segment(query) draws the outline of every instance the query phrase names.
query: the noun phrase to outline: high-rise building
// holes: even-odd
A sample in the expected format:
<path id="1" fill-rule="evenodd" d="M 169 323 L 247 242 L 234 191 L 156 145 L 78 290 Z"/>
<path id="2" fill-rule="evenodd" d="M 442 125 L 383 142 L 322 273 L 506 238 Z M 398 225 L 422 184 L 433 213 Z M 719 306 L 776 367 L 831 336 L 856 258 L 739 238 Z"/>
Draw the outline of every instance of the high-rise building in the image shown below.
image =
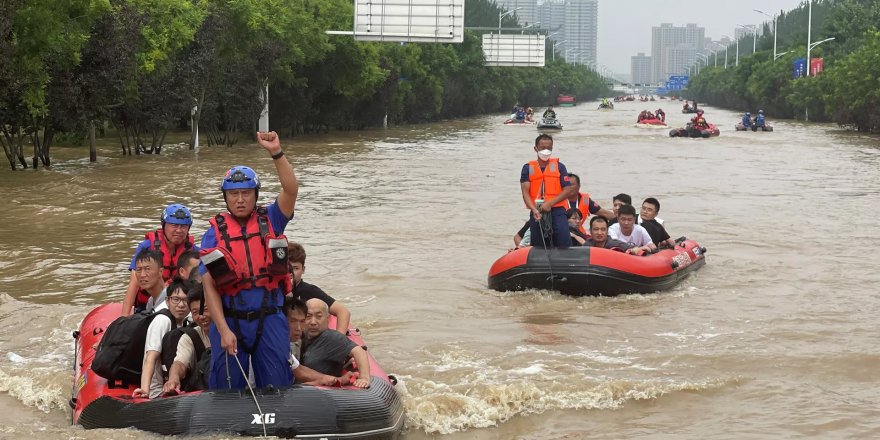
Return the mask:
<path id="1" fill-rule="evenodd" d="M 565 6 L 564 36 L 567 42 L 565 48 L 571 50 L 566 62 L 595 66 L 597 59 L 598 4 L 598 0 L 567 0 Z"/>
<path id="2" fill-rule="evenodd" d="M 652 50 L 651 57 L 653 69 L 652 82 L 663 82 L 671 75 L 681 75 L 686 68 L 695 62 L 696 54 L 703 52 L 705 43 L 705 29 L 694 24 L 688 24 L 683 27 L 676 27 L 669 23 L 664 23 L 657 27 L 652 27 Z"/>
<path id="3" fill-rule="evenodd" d="M 556 34 L 551 37 L 555 42 L 561 42 L 557 46 L 558 53 L 565 57 L 567 62 L 589 65 L 595 65 L 597 58 L 598 10 L 598 0 L 544 0 L 538 7 L 537 18 L 541 28 Z"/>
<path id="4" fill-rule="evenodd" d="M 647 56 L 643 53 L 638 53 L 638 55 L 631 57 L 631 82 L 634 84 L 646 84 L 653 83 L 652 78 L 652 70 L 651 57 Z"/>

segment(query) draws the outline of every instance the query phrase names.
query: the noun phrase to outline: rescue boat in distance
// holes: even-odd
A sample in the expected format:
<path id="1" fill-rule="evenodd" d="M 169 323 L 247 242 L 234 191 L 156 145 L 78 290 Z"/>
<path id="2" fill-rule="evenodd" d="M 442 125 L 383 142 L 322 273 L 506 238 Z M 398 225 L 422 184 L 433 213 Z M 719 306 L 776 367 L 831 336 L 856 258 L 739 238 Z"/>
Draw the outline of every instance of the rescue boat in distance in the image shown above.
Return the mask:
<path id="1" fill-rule="evenodd" d="M 104 428 L 134 428 L 163 435 L 180 435 L 227 434 L 246 436 L 275 436 L 281 438 L 350 439 L 398 439 L 404 425 L 405 413 L 402 400 L 395 388 L 396 378 L 385 373 L 368 351 L 372 381 L 368 389 L 359 389 L 351 386 L 325 387 L 295 385 L 283 388 L 254 389 L 255 397 L 248 389 L 199 391 L 154 399 L 132 398 L 132 393 L 137 386 L 108 380 L 98 375 L 90 368 L 103 332 L 119 315 L 121 303 L 111 303 L 96 307 L 84 319 L 78 331 L 74 332 L 75 346 L 75 363 L 73 391 L 70 403 L 72 410 L 71 421 L 87 429 Z M 358 334 L 350 334 L 349 339 L 366 348 Z"/>
<path id="2" fill-rule="evenodd" d="M 649 293 L 671 289 L 693 272 L 705 265 L 706 248 L 701 246 L 695 241 L 681 237 L 673 249 L 662 249 L 649 255 L 635 256 L 614 250 L 592 247 L 571 247 L 566 249 L 530 247 L 514 250 L 499 258 L 491 267 L 488 278 L 488 287 L 497 291 L 520 291 L 528 289 L 554 290 L 569 296 L 615 296 L 620 294 Z"/>

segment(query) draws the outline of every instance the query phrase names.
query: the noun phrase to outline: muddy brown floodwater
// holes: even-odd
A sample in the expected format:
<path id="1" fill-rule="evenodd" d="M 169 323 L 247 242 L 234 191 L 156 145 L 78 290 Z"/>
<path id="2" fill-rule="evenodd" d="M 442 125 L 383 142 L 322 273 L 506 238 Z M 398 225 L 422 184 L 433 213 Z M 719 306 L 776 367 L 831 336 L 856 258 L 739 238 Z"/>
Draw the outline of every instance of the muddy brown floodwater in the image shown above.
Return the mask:
<path id="1" fill-rule="evenodd" d="M 282 140 L 302 184 L 295 219 L 286 229 L 290 239 L 304 243 L 308 253 L 306 279 L 347 304 L 377 360 L 399 377 L 407 411 L 406 439 L 822 438 L 880 438 L 880 396 L 878 370 L 880 235 L 873 212 L 880 202 L 880 140 L 827 125 L 773 120 L 775 133 L 733 132 L 739 114 L 707 107 L 706 118 L 722 127 L 721 137 L 703 140 L 668 138 L 667 131 L 634 128 L 637 112 L 665 105 L 672 126 L 682 126 L 688 117 L 678 113 L 680 103 L 620 103 L 614 111 L 596 111 L 595 102 L 557 110 L 565 130 L 557 135 L 554 154 L 582 178 L 585 190 L 605 207 L 621 191 L 638 200 L 657 196 L 671 235 L 692 237 L 708 248 L 707 265 L 669 293 L 608 298 L 568 298 L 550 292 L 500 293 L 486 289 L 488 267 L 512 244 L 511 237 L 527 217 L 517 181 L 522 164 L 532 159 L 535 127 L 503 126 L 504 114 L 435 124 Z M 156 227 L 161 208 L 172 201 L 188 204 L 197 219 L 192 230 L 199 240 L 210 216 L 223 208 L 218 179 L 231 164 L 252 165 L 262 175 L 264 202 L 280 190 L 270 158 L 255 145 L 203 148 L 197 155 L 183 147 L 168 147 L 160 157 L 121 157 L 110 139 L 99 150 L 99 162 L 88 164 L 86 151 L 57 148 L 52 170 L 0 171 L 0 192 L 4 197 L 0 239 L 0 437 L 53 439 L 158 438 L 134 430 L 88 431 L 68 425 L 74 341 L 69 336 L 92 306 L 122 297 L 132 251 L 144 233 Z"/>

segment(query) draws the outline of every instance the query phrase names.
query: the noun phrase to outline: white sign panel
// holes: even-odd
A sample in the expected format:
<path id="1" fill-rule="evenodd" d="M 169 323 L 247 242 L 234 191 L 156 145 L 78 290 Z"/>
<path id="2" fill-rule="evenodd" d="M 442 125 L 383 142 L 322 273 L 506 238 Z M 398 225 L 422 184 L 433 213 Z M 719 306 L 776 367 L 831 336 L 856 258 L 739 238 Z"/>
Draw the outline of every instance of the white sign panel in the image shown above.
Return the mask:
<path id="1" fill-rule="evenodd" d="M 508 35 L 490 34 L 484 34 L 482 47 L 487 66 L 506 66 L 543 67 L 545 63 L 545 35 L 532 35 L 512 34 Z"/>
<path id="2" fill-rule="evenodd" d="M 354 35 L 356 40 L 367 41 L 428 42 L 431 43 L 462 43 L 464 33 L 464 0 L 356 0 L 355 7 Z"/>

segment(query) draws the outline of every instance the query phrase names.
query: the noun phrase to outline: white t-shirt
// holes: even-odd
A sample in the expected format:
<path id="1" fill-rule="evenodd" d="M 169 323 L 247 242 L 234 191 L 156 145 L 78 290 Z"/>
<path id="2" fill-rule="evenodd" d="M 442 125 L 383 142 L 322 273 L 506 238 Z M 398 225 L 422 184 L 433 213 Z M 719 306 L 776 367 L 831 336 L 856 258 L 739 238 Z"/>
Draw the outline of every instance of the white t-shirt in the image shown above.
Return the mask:
<path id="1" fill-rule="evenodd" d="M 616 223 L 608 228 L 608 236 L 614 239 L 637 246 L 644 246 L 653 242 L 647 230 L 643 227 L 639 225 L 634 225 L 631 235 L 623 235 L 621 232 L 619 223 Z"/>
<path id="2" fill-rule="evenodd" d="M 291 352 L 290 361 L 289 359 L 290 364 L 290 368 L 292 372 L 297 369 L 300 365 L 299 361 L 293 352 Z M 291 346 L 293 346 L 293 343 L 291 343 Z"/>
<path id="3" fill-rule="evenodd" d="M 164 383 L 161 362 L 162 342 L 163 336 L 172 330 L 172 322 L 166 315 L 160 314 L 155 317 L 150 324 L 146 336 L 146 340 L 144 353 L 145 359 L 148 351 L 155 351 L 160 354 L 160 358 L 156 360 L 149 390 L 149 398 L 152 399 L 161 396 Z"/>

